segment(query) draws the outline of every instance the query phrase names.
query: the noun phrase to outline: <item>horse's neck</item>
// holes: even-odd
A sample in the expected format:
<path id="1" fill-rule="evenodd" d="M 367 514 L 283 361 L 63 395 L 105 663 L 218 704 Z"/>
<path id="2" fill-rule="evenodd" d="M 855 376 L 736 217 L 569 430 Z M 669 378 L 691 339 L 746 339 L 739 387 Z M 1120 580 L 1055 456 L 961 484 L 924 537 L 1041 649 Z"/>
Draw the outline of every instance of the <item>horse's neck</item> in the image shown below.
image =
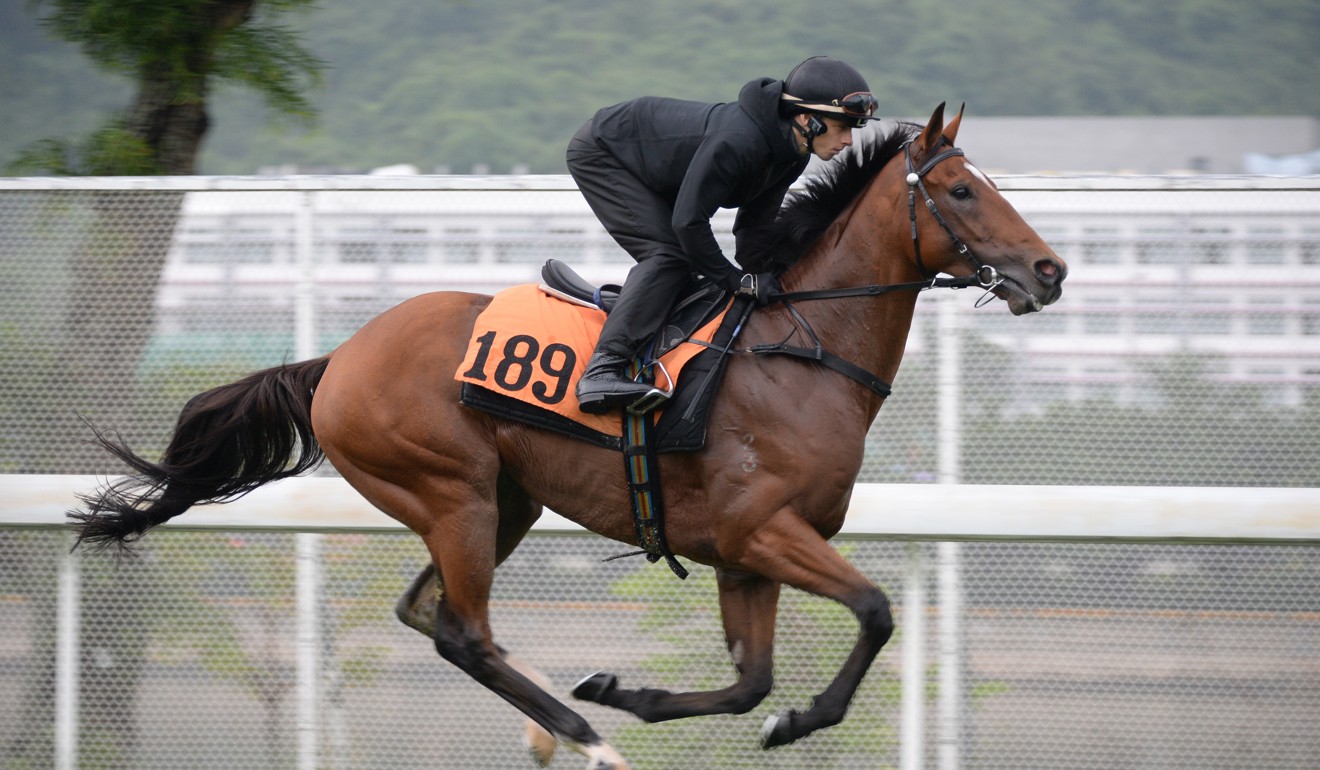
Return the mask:
<path id="1" fill-rule="evenodd" d="M 906 256 L 910 250 L 906 218 L 897 203 L 886 202 L 874 184 L 826 231 L 813 248 L 784 278 L 784 291 L 824 289 L 876 284 L 887 285 L 920 280 L 920 275 Z M 918 291 L 898 291 L 877 296 L 803 302 L 796 306 L 817 334 L 825 348 L 891 383 L 898 370 L 912 321 Z M 880 405 L 875 400 L 870 417 Z"/>

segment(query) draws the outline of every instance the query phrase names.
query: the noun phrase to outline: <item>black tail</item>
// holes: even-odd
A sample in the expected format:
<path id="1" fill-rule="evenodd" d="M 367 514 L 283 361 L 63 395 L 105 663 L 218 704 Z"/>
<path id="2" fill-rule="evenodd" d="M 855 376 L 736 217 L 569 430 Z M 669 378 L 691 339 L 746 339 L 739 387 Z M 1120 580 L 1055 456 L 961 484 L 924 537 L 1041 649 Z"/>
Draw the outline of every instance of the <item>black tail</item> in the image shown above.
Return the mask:
<path id="1" fill-rule="evenodd" d="M 96 442 L 131 467 L 134 474 L 109 484 L 95 494 L 80 496 L 86 508 L 68 513 L 78 532 L 77 544 L 87 543 L 98 549 L 131 543 L 149 529 L 185 512 L 195 504 L 230 502 L 269 482 L 301 474 L 317 466 L 325 457 L 311 429 L 312 395 L 329 362 L 328 357 L 268 369 L 193 397 L 183 409 L 168 447 L 157 464 L 136 455 L 119 439 L 96 430 Z"/>

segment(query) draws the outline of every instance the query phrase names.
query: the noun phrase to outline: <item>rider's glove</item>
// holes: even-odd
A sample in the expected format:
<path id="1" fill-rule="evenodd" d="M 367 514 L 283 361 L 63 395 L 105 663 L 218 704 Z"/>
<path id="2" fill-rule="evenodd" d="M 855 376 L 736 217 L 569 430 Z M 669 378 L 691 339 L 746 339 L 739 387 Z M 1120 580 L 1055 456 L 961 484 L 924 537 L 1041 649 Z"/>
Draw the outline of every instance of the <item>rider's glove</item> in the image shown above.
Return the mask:
<path id="1" fill-rule="evenodd" d="M 753 298 L 759 306 L 767 305 L 771 300 L 772 295 L 779 291 L 779 283 L 774 273 L 768 272 L 745 274 L 741 277 L 736 294 Z"/>

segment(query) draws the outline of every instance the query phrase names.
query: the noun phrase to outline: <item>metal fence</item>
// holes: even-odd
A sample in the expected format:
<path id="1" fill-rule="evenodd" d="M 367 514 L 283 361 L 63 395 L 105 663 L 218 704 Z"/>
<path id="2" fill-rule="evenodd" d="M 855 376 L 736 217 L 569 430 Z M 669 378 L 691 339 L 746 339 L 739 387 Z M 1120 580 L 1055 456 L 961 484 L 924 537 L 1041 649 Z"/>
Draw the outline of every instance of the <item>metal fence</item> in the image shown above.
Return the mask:
<path id="1" fill-rule="evenodd" d="M 1071 265 L 1063 300 L 1039 314 L 1012 318 L 998 302 L 977 310 L 972 292 L 924 296 L 892 396 L 878 418 L 862 481 L 928 483 L 940 473 L 940 402 L 954 383 L 961 426 L 959 480 L 974 483 L 1320 486 L 1320 178 L 1132 178 L 1102 179 L 1007 178 L 1000 181 L 1006 195 Z M 139 447 L 161 446 L 180 404 L 191 394 L 254 369 L 328 351 L 374 315 L 409 296 L 436 289 L 489 290 L 536 279 L 546 257 L 564 258 L 596 282 L 620 280 L 631 262 L 601 229 L 567 178 L 330 177 L 324 178 L 0 179 L 0 368 L 0 472 L 76 473 L 102 469 L 102 459 L 79 444 L 86 431 L 74 413 L 117 427 Z M 958 358 L 957 383 L 941 373 L 940 356 Z M 730 251 L 728 211 L 715 222 Z"/>
<path id="2" fill-rule="evenodd" d="M 864 488 L 838 548 L 892 595 L 900 629 L 869 674 L 844 724 L 769 753 L 756 749 L 759 724 L 770 712 L 808 704 L 841 664 L 856 635 L 856 623 L 842 607 L 794 592 L 784 593 L 777 624 L 776 689 L 752 714 L 648 725 L 601 707 L 579 703 L 583 713 L 638 768 L 1225 768 L 1312 768 L 1320 758 L 1320 603 L 1320 506 L 1306 490 L 882 486 Z M 209 509 L 153 533 L 132 561 L 68 552 L 69 536 L 51 522 L 90 478 L 3 477 L 19 500 L 0 506 L 0 617 L 6 629 L 0 658 L 0 745 L 9 766 L 71 768 L 510 768 L 524 765 L 518 713 L 437 657 L 429 641 L 395 621 L 390 607 L 427 556 L 414 536 L 376 521 L 331 478 L 309 487 L 289 481 L 229 507 Z M 604 561 L 623 547 L 553 522 L 527 540 L 496 576 L 491 623 L 499 643 L 546 674 L 560 698 L 582 676 L 603 667 L 633 686 L 704 690 L 731 682 L 711 570 L 697 565 L 682 584 L 663 567 L 638 560 Z M 1056 510 L 1085 516 L 1124 502 L 1147 510 L 1091 528 L 1100 538 L 1134 537 L 1144 542 L 1044 542 L 1020 532 L 1050 530 Z M 1013 537 L 1013 541 L 932 542 L 906 539 L 946 527 L 964 532 L 959 538 Z M 984 500 L 977 513 L 937 524 L 930 511 Z M 1176 535 L 1200 540 L 1227 534 L 1242 542 L 1153 542 Z M 579 768 L 582 760 L 562 749 L 552 768 Z M 298 520 L 326 535 L 277 530 Z"/>
<path id="3" fill-rule="evenodd" d="M 960 766 L 967 768 L 1308 768 L 1320 765 L 1319 555 L 1315 545 L 1049 542 L 965 542 L 958 555 L 961 609 L 952 612 L 937 576 L 949 560 L 948 544 L 856 538 L 839 545 L 895 598 L 901 631 L 874 668 L 845 725 L 770 754 L 754 749 L 758 724 L 773 709 L 804 705 L 838 665 L 856 630 L 844 611 L 808 597 L 785 595 L 775 694 L 754 714 L 652 726 L 587 705 L 583 711 L 639 768 Z M 1035 317 L 1015 318 L 964 293 L 922 300 L 902 372 L 871 436 L 863 482 L 1320 488 L 1320 179 L 1003 179 L 999 180 L 1013 202 L 1072 266 L 1063 301 Z M 423 290 L 486 290 L 533 279 L 545 257 L 566 259 L 594 281 L 618 280 L 628 265 L 565 179 L 283 179 L 0 180 L 0 474 L 118 473 L 82 442 L 90 434 L 77 415 L 114 427 L 147 453 L 162 446 L 178 410 L 191 394 L 256 368 L 328 350 L 376 312 Z M 426 640 L 391 619 L 391 603 L 426 556 L 412 536 L 374 531 L 320 535 L 321 617 L 315 629 L 297 626 L 299 534 L 256 530 L 163 531 L 148 539 L 142 559 L 116 565 L 92 556 L 68 565 L 66 534 L 52 527 L 0 528 L 0 767 L 225 767 L 375 767 L 507 768 L 521 766 L 516 713 L 438 659 Z M 534 536 L 500 572 L 493 619 L 499 640 L 549 674 L 559 693 L 596 666 L 641 686 L 707 687 L 729 679 L 708 571 L 680 585 L 665 570 L 601 560 L 619 547 L 594 537 Z M 904 675 L 930 687 L 919 753 L 902 740 Z M 298 685 L 307 643 L 321 650 L 316 731 L 307 724 Z M 77 720 L 59 719 L 61 661 L 78 672 Z M 928 625 L 920 667 L 904 666 L 904 634 Z M 960 660 L 958 702 L 937 698 L 948 660 Z M 81 600 L 60 603 L 75 573 Z M 59 643 L 72 622 L 78 644 Z"/>

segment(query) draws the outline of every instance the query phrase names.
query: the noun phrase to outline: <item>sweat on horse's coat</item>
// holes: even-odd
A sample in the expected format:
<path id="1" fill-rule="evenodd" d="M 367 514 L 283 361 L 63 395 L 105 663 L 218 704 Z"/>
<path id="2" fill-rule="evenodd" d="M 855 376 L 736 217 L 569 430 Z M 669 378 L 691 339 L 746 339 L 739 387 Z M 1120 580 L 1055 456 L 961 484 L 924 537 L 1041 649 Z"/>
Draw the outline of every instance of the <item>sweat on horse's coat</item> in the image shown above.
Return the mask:
<path id="1" fill-rule="evenodd" d="M 366 499 L 416 532 L 426 545 L 443 592 L 430 621 L 410 624 L 431 629 L 436 651 L 563 742 L 588 756 L 588 770 L 623 770 L 627 764 L 582 718 L 509 662 L 488 625 L 493 572 L 523 538 L 545 505 L 603 537 L 637 544 L 616 452 L 462 407 L 454 375 L 488 296 L 444 292 L 420 296 L 383 313 L 325 358 L 267 370 L 199 395 L 185 407 L 162 459 L 151 463 L 103 434 L 99 442 L 131 467 L 135 474 L 85 498 L 87 511 L 73 513 L 81 543 L 106 545 L 130 541 L 196 503 L 229 500 L 272 480 L 308 470 L 324 455 Z M 703 450 L 660 456 L 670 546 L 677 555 L 715 569 L 725 638 L 738 675 L 730 686 L 700 693 L 624 688 L 613 674 L 591 675 L 573 691 L 576 696 L 630 712 L 647 721 L 750 711 L 771 691 L 776 607 L 782 584 L 840 602 L 854 612 L 861 632 L 837 675 L 804 711 L 788 710 L 764 720 L 762 746 L 778 747 L 842 720 L 859 683 L 894 628 L 885 594 L 827 543 L 841 525 L 872 422 L 884 401 L 882 394 L 830 369 L 788 357 L 744 355 L 730 359 L 710 415 L 710 434 Z M 761 265 L 743 264 L 749 270 L 778 269 L 785 292 L 919 281 L 926 270 L 969 277 L 985 264 L 1002 279 L 991 289 L 1016 314 L 1034 312 L 1060 298 L 1066 266 L 995 189 L 987 187 L 953 147 L 962 112 L 945 126 L 942 104 L 924 127 L 904 123 L 877 144 L 844 155 L 784 208 Z M 771 305 L 750 316 L 740 338 L 745 345 L 819 341 L 838 356 L 891 383 L 899 367 L 917 299 L 915 290 L 872 296 Z M 909 152 L 919 188 L 896 158 Z M 916 206 L 916 190 L 930 196 L 926 206 Z"/>

